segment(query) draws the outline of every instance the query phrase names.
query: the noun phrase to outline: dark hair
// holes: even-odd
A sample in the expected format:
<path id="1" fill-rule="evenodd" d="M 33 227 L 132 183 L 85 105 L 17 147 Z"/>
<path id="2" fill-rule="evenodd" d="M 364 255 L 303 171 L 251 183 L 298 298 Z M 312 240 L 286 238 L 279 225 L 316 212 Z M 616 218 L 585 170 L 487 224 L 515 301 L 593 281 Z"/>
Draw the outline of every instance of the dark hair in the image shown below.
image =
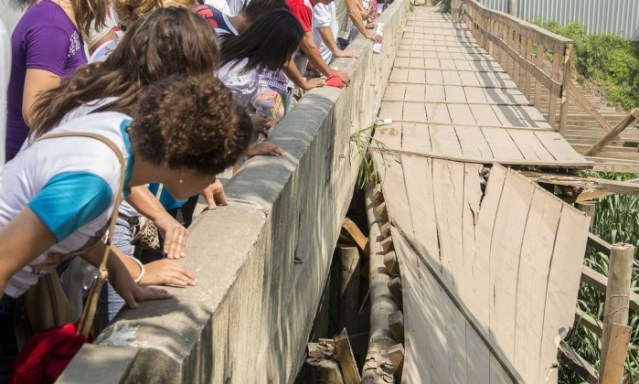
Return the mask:
<path id="1" fill-rule="evenodd" d="M 278 9 L 290 10 L 285 0 L 251 0 L 244 7 L 242 11 L 247 19 L 248 23 L 252 24 L 265 15 L 269 12 Z"/>
<path id="2" fill-rule="evenodd" d="M 132 142 L 136 155 L 157 165 L 166 165 L 170 168 L 184 167 L 208 174 L 217 174 L 235 163 L 248 147 L 253 135 L 253 127 L 250 119 L 244 110 L 234 101 L 231 92 L 212 74 L 187 78 L 183 76 L 171 76 L 148 87 L 141 97 L 138 110 L 129 129 Z"/>
<path id="3" fill-rule="evenodd" d="M 226 37 L 221 44 L 221 52 L 222 66 L 233 61 L 249 58 L 244 70 L 259 68 L 267 68 L 271 70 L 281 69 L 298 47 L 304 35 L 304 32 L 296 17 L 287 10 L 273 10 L 253 24 L 243 33 L 237 36 Z"/>
<path id="4" fill-rule="evenodd" d="M 215 72 L 219 63 L 219 55 L 217 41 L 211 26 L 198 16 L 185 8 L 161 8 L 142 17 L 133 23 L 116 48 L 104 63 L 94 63 L 79 69 L 67 82 L 42 94 L 35 102 L 32 132 L 39 136 L 57 125 L 68 112 L 88 102 L 109 97 L 118 97 L 113 101 L 98 110 L 114 110 L 131 115 L 136 108 L 139 97 L 139 91 L 150 84 L 172 74 L 182 74 L 189 76 Z"/>

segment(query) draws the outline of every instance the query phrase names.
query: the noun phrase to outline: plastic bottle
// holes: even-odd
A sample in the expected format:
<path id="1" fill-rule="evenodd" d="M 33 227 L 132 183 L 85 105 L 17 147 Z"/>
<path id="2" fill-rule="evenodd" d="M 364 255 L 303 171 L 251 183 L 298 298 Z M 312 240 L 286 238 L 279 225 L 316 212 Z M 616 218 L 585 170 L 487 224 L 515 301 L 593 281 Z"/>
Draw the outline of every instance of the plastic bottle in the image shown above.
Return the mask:
<path id="1" fill-rule="evenodd" d="M 383 36 L 383 32 L 384 24 L 378 21 L 376 29 L 376 34 L 382 36 Z M 382 43 L 374 43 L 373 48 L 373 52 L 378 54 L 381 53 L 382 47 Z"/>

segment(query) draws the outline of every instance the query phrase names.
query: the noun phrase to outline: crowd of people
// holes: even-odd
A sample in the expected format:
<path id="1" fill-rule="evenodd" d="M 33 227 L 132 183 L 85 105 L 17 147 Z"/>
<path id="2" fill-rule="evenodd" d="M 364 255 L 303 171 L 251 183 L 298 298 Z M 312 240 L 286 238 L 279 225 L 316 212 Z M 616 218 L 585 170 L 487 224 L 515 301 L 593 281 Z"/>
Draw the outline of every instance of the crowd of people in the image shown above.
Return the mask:
<path id="1" fill-rule="evenodd" d="M 222 185 L 215 176 L 256 155 L 283 156 L 284 150 L 268 140 L 278 122 L 307 90 L 328 85 L 348 87 L 350 76 L 330 66 L 334 58 L 357 58 L 356 54 L 345 49 L 357 33 L 377 43 L 382 41 L 373 29 L 380 5 L 374 0 L 212 0 L 23 0 L 24 13 L 10 36 L 0 22 L 0 83 L 4 97 L 0 105 L 0 128 L 6 123 L 5 163 L 0 188 L 0 383 L 8 382 L 19 348 L 14 329 L 16 308 L 21 297 L 45 274 L 61 274 L 63 282 L 76 256 L 97 267 L 102 254 L 108 249 L 109 283 L 102 292 L 98 327 L 106 326 L 124 306 L 135 309 L 137 301 L 169 298 L 168 292 L 150 286 L 163 285 L 184 287 L 196 284 L 196 278 L 178 260 L 185 255 L 187 231 L 197 200 L 201 195 L 210 209 L 227 204 Z M 131 245 L 144 220 L 154 224 L 164 243 L 156 253 Z M 103 240 L 111 216 L 118 215 L 110 246 Z M 116 207 L 117 195 L 126 199 Z"/>

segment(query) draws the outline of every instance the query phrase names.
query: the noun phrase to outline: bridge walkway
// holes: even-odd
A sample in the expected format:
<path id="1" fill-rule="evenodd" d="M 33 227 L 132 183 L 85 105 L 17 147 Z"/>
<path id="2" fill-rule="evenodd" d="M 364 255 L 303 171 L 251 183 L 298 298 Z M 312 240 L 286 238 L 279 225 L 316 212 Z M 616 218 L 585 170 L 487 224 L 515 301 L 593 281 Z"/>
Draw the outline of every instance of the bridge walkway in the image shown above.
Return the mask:
<path id="1" fill-rule="evenodd" d="M 435 6 L 414 7 L 409 15 L 378 117 L 392 119 L 392 123 L 378 127 L 375 132 L 372 149 L 391 223 L 394 250 L 399 260 L 403 294 L 403 314 L 405 330 L 405 355 L 402 383 L 466 383 L 557 382 L 557 345 L 572 325 L 589 227 L 589 218 L 518 172 L 517 168 L 553 169 L 590 167 L 591 163 L 578 154 L 562 136 L 551 127 L 495 60 L 477 44 L 463 24 L 455 23 Z"/>

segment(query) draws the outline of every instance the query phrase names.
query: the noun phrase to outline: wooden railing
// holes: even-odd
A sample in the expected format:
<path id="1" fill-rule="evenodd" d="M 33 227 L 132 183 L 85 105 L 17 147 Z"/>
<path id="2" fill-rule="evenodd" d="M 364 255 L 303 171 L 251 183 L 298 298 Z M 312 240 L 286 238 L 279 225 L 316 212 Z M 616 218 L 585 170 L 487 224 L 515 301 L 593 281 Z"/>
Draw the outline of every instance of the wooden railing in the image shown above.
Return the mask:
<path id="1" fill-rule="evenodd" d="M 568 113 L 568 91 L 572 62 L 573 41 L 545 30 L 537 26 L 504 13 L 489 9 L 474 0 L 465 0 L 462 7 L 461 18 L 472 33 L 478 44 L 488 52 L 511 76 L 519 88 L 538 109 L 542 109 L 542 105 L 547 103 L 548 119 L 550 124 L 564 135 Z M 545 97 L 542 89 L 548 93 L 550 97 Z M 455 0 L 454 4 L 461 1 Z"/>

